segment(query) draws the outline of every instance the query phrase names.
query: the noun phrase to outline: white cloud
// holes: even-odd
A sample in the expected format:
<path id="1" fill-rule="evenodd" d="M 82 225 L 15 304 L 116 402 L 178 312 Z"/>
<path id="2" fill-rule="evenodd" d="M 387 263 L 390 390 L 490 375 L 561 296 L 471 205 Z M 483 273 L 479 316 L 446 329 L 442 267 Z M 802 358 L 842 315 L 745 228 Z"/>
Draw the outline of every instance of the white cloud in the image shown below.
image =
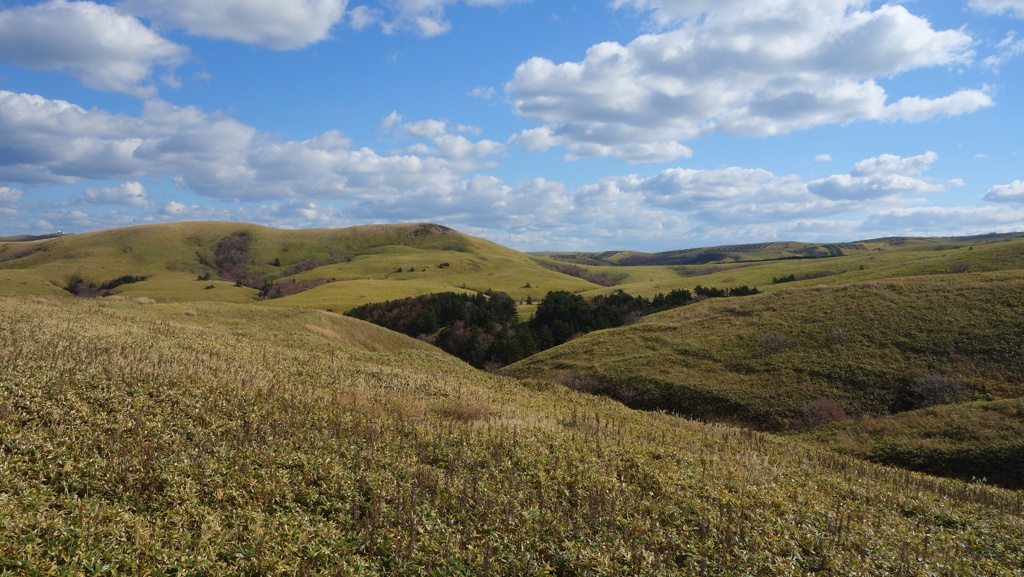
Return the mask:
<path id="1" fill-rule="evenodd" d="M 690 158 L 693 154 L 692 149 L 675 141 L 610 143 L 595 142 L 577 138 L 561 129 L 553 129 L 549 125 L 523 130 L 511 139 L 530 152 L 547 150 L 553 147 L 560 146 L 565 149 L 564 159 L 570 161 L 586 158 L 609 156 L 631 163 L 667 162 L 681 157 Z"/>
<path id="2" fill-rule="evenodd" d="M 399 136 L 403 137 L 420 138 L 432 138 L 444 135 L 447 131 L 447 122 L 440 120 L 429 119 L 405 124 L 400 129 Z"/>
<path id="3" fill-rule="evenodd" d="M 1013 202 L 1024 203 L 1024 181 L 1018 180 L 1012 182 L 1004 185 L 998 185 L 991 187 L 983 197 L 984 200 L 996 202 Z"/>
<path id="4" fill-rule="evenodd" d="M 1024 40 L 1017 40 L 1016 35 L 1014 31 L 1010 31 L 995 47 L 999 50 L 996 54 L 986 57 L 982 63 L 986 67 L 998 72 L 1000 68 L 1012 59 L 1024 54 Z"/>
<path id="5" fill-rule="evenodd" d="M 858 162 L 849 174 L 835 175 L 808 183 L 808 190 L 821 197 L 832 200 L 865 200 L 907 195 L 917 196 L 945 190 L 948 184 L 937 184 L 916 177 L 927 170 L 938 157 L 933 151 L 921 155 L 905 158 L 888 154 L 883 155 Z"/>
<path id="6" fill-rule="evenodd" d="M 126 93 L 139 97 L 150 97 L 156 94 L 155 86 L 145 83 L 156 66 L 175 67 L 188 57 L 188 49 L 164 39 L 151 31 L 135 18 L 118 13 L 113 7 L 86 1 L 52 0 L 41 4 L 18 7 L 0 11 L 0 61 L 21 67 L 39 70 L 65 70 L 85 85 L 93 89 Z"/>
<path id="7" fill-rule="evenodd" d="M 810 193 L 800 177 L 776 175 L 767 170 L 736 167 L 727 167 L 713 170 L 702 170 L 675 168 L 665 170 L 650 178 L 624 177 L 617 181 L 621 189 L 639 193 L 646 204 L 654 207 L 685 213 L 691 221 L 717 226 L 777 223 L 802 218 L 819 218 L 837 214 L 856 208 L 855 202 L 824 200 Z"/>
<path id="8" fill-rule="evenodd" d="M 147 18 L 166 27 L 185 29 L 189 34 L 210 38 L 230 40 L 263 46 L 277 50 L 297 49 L 327 38 L 331 28 L 343 18 L 348 0 L 124 0 L 118 6 L 127 12 Z"/>
<path id="9" fill-rule="evenodd" d="M 137 181 L 130 181 L 115 187 L 106 187 L 102 188 L 90 187 L 86 189 L 81 199 L 84 204 L 99 205 L 117 205 L 140 209 L 149 209 L 156 205 L 149 199 L 145 187 Z"/>
<path id="10" fill-rule="evenodd" d="M 1024 18 L 1024 0 L 970 0 L 969 4 L 973 9 L 993 14 L 1000 14 L 1008 12 L 1018 18 Z"/>
<path id="11" fill-rule="evenodd" d="M 23 195 L 23 191 L 5 186 L 0 186 L 0 207 L 6 206 L 9 207 L 15 205 Z"/>
<path id="12" fill-rule="evenodd" d="M 467 93 L 468 96 L 484 100 L 492 100 L 496 96 L 497 92 L 493 87 L 487 86 L 480 86 L 482 87 L 477 87 Z"/>
<path id="13" fill-rule="evenodd" d="M 305 141 L 277 141 L 263 132 L 220 113 L 205 113 L 193 107 L 180 108 L 158 100 L 147 101 L 139 117 L 116 115 L 100 110 L 87 110 L 64 101 L 46 99 L 40 96 L 0 91 L 0 182 L 23 182 L 32 184 L 73 183 L 82 180 L 132 180 L 147 177 L 174 177 L 176 182 L 206 196 L 244 200 L 310 198 L 352 199 L 376 195 L 399 195 L 411 190 L 450 188 L 458 175 L 445 159 L 402 155 L 383 156 L 367 148 L 352 150 L 350 140 L 334 130 Z"/>
<path id="14" fill-rule="evenodd" d="M 817 162 L 830 162 L 834 159 L 831 155 L 827 154 L 820 154 L 815 157 L 814 161 Z"/>
<path id="15" fill-rule="evenodd" d="M 445 18 L 445 7 L 454 4 L 463 3 L 469 6 L 489 6 L 496 7 L 530 0 L 387 0 L 385 4 L 390 14 L 385 15 L 375 11 L 373 21 L 380 23 L 384 32 L 390 34 L 400 31 L 410 31 L 424 37 L 433 37 L 451 31 L 451 23 Z M 363 18 L 360 23 L 367 21 Z"/>
<path id="16" fill-rule="evenodd" d="M 502 155 L 506 150 L 506 145 L 492 140 L 482 140 L 474 142 L 461 135 L 444 134 L 431 139 L 433 146 L 418 144 L 409 148 L 409 152 L 418 156 L 425 156 L 441 158 L 451 162 L 452 166 L 460 170 L 472 170 L 481 166 L 478 160 L 491 156 Z"/>
<path id="17" fill-rule="evenodd" d="M 862 233 L 875 233 L 890 236 L 939 236 L 984 234 L 994 232 L 1008 232 L 1019 231 L 1024 225 L 1024 210 L 1008 210 L 1004 207 L 987 206 L 983 207 L 924 207 L 897 209 L 882 211 L 869 215 L 860 229 Z"/>
<path id="18" fill-rule="evenodd" d="M 358 6 L 351 10 L 348 14 L 349 25 L 356 30 L 362 30 L 380 21 L 383 17 L 383 11 L 377 9 L 373 9 L 366 6 Z"/>
<path id="19" fill-rule="evenodd" d="M 453 129 L 460 134 L 454 134 L 447 121 L 432 119 L 400 124 L 404 117 L 396 111 L 392 111 L 375 129 L 379 132 L 391 132 L 398 138 L 429 140 L 429 143 L 417 143 L 407 148 L 406 152 L 419 157 L 430 157 L 444 159 L 455 169 L 465 171 L 492 165 L 488 162 L 480 162 L 482 158 L 504 154 L 508 148 L 506 144 L 486 139 L 474 142 L 461 135 L 467 133 L 476 135 L 482 132 L 480 127 L 458 124 Z"/>
<path id="20" fill-rule="evenodd" d="M 969 63 L 973 57 L 971 37 L 961 30 L 934 30 L 926 20 L 914 15 L 901 5 L 885 5 L 868 11 L 867 2 L 848 0 L 774 0 L 714 2 L 670 2 L 666 0 L 635 0 L 616 3 L 653 11 L 662 24 L 687 19 L 672 30 L 638 37 L 627 45 L 607 42 L 590 47 L 583 61 L 558 63 L 537 56 L 521 64 L 506 86 L 518 115 L 544 123 L 544 127 L 519 135 L 522 144 L 594 145 L 577 150 L 576 156 L 603 155 L 625 145 L 678 142 L 717 133 L 761 137 L 826 125 L 868 120 L 917 122 L 944 115 L 955 117 L 993 104 L 987 89 L 965 89 L 940 98 L 905 97 L 893 103 L 875 80 L 922 68 Z"/>
<path id="21" fill-rule="evenodd" d="M 396 111 L 393 111 L 381 121 L 374 130 L 376 132 L 388 132 L 395 126 L 403 120 L 403 116 Z"/>

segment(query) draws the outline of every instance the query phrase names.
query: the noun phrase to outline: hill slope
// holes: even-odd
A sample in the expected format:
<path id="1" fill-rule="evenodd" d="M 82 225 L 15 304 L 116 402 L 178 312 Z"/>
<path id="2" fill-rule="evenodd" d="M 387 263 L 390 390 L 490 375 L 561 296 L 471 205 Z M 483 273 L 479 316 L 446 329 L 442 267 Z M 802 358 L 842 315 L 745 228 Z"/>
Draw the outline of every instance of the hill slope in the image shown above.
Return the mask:
<path id="1" fill-rule="evenodd" d="M 766 429 L 788 428 L 810 402 L 826 398 L 838 403 L 847 413 L 879 415 L 910 408 L 923 401 L 915 396 L 915 383 L 930 375 L 949 375 L 964 383 L 964 396 L 1003 398 L 1024 397 L 1024 363 L 1019 352 L 1024 345 L 1024 281 L 1014 272 L 917 277 L 788 290 L 742 298 L 714 299 L 648 317 L 635 325 L 593 333 L 510 366 L 506 370 L 514 376 L 546 379 L 609 395 L 637 408 L 666 410 L 698 418 L 722 419 Z"/>
<path id="2" fill-rule="evenodd" d="M 598 285 L 542 267 L 536 259 L 493 243 L 432 224 L 374 225 L 338 229 L 278 230 L 250 224 L 197 222 L 140 226 L 21 242 L 0 242 L 0 293 L 56 295 L 77 278 L 98 286 L 127 275 L 147 279 L 116 287 L 112 292 L 129 297 L 147 297 L 162 301 L 220 301 L 241 303 L 253 301 L 267 282 L 295 281 L 307 284 L 298 288 L 316 287 L 311 291 L 266 303 L 270 305 L 312 307 L 341 311 L 363 303 L 450 290 L 484 291 L 490 289 L 507 292 L 517 299 L 538 298 L 548 290 L 590 290 Z"/>
<path id="3" fill-rule="evenodd" d="M 334 317 L 219 304 L 141 304 L 125 301 L 0 298 L 0 548 L 0 573 L 435 575 L 439 574 L 552 575 L 847 574 L 854 566 L 861 575 L 922 574 L 1011 574 L 1024 566 L 1024 506 L 1020 494 L 882 468 L 824 452 L 806 450 L 758 433 L 632 411 L 605 399 L 479 373 L 442 354 L 412 350 L 369 354 L 301 327 Z M 334 331 L 374 329 L 346 322 Z"/>

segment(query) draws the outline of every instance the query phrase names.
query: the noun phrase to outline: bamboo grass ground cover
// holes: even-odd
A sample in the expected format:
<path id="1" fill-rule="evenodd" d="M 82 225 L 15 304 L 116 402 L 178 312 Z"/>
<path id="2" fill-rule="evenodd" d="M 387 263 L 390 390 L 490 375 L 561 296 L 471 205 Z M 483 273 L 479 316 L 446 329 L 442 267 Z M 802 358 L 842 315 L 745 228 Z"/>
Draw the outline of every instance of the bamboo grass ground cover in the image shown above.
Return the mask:
<path id="1" fill-rule="evenodd" d="M 322 322 L 303 313 L 211 303 L 198 310 L 188 305 L 5 297 L 0 300 L 0 498 L 0 574 L 561 575 L 1012 575 L 1024 571 L 1024 501 L 1019 493 L 884 468 L 823 451 L 805 449 L 760 433 L 628 410 L 615 402 L 534 381 L 524 383 L 479 372 L 445 356 L 400 344 L 371 353 L 304 328 Z M 358 327 L 338 324 L 334 333 Z"/>

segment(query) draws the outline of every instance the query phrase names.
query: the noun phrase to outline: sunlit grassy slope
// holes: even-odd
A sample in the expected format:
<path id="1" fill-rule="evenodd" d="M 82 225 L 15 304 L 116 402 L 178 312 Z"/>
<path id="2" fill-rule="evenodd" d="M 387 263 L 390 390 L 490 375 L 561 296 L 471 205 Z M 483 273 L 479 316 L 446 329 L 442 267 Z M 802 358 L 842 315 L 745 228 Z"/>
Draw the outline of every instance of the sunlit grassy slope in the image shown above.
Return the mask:
<path id="1" fill-rule="evenodd" d="M 127 297 L 146 297 L 161 301 L 199 301 L 252 302 L 258 291 L 217 281 L 213 263 L 218 241 L 233 234 L 246 233 L 251 236 L 249 268 L 275 276 L 295 265 L 312 259 L 321 263 L 338 262 L 284 278 L 337 280 L 308 292 L 265 303 L 272 306 L 329 308 L 339 312 L 364 303 L 450 290 L 485 291 L 489 289 L 504 291 L 519 299 L 540 298 L 549 290 L 585 291 L 598 285 L 541 267 L 534 257 L 439 226 L 425 224 L 364 226 L 341 229 L 279 230 L 249 224 L 198 222 L 140 226 L 26 242 L 0 242 L 0 294 L 28 294 L 57 295 L 76 276 L 98 284 L 126 275 L 151 277 L 145 281 L 119 287 L 114 291 Z M 213 272 L 213 281 L 196 280 L 201 274 Z"/>
<path id="2" fill-rule="evenodd" d="M 218 303 L 144 303 L 32 297 L 0 298 L 0 521 L 0 574 L 307 575 L 1011 575 L 1024 569 L 1024 500 L 1019 493 L 887 469 L 823 451 L 804 449 L 760 433 L 629 410 L 615 402 L 536 382 L 523 383 L 481 372 L 412 341 L 335 315 Z"/>
<path id="3" fill-rule="evenodd" d="M 726 299 L 712 299 L 649 317 L 637 324 L 590 334 L 508 367 L 510 375 L 545 379 L 610 395 L 636 407 L 667 410 L 701 418 L 723 419 L 767 429 L 787 428 L 809 402 L 824 398 L 837 402 L 848 414 L 888 414 L 911 402 L 910 391 L 917 378 L 934 374 L 953 376 L 966 384 L 970 394 L 980 398 L 1012 398 L 1024 395 L 1024 279 L 1017 270 L 988 273 L 936 274 L 857 283 L 785 288 L 769 294 Z"/>

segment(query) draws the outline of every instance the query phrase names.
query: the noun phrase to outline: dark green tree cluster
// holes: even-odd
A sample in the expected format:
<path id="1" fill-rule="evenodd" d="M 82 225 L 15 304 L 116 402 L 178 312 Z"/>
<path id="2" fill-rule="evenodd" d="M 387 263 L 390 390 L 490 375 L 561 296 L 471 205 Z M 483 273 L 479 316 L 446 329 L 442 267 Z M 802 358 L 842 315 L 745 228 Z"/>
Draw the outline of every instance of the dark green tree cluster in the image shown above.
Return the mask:
<path id="1" fill-rule="evenodd" d="M 748 296 L 761 293 L 756 287 L 751 287 L 744 285 L 724 289 L 712 287 L 704 287 L 698 284 L 694 290 L 698 298 L 718 298 L 729 297 Z"/>
<path id="2" fill-rule="evenodd" d="M 94 283 L 85 281 L 80 277 L 74 277 L 64 289 L 73 295 L 84 298 L 96 298 L 110 295 L 113 289 L 123 285 L 128 284 L 145 281 L 149 278 L 148 276 L 124 275 L 115 279 L 103 283 L 98 286 Z"/>
<path id="3" fill-rule="evenodd" d="M 427 341 L 479 368 L 497 368 L 566 342 L 588 332 L 630 324 L 649 314 L 689 304 L 702 297 L 737 296 L 758 293 L 757 289 L 738 287 L 731 289 L 702 289 L 696 298 L 690 291 L 681 289 L 653 297 L 633 296 L 621 291 L 588 299 L 566 291 L 550 291 L 539 304 L 533 318 L 527 322 L 519 322 L 515 303 L 508 295 L 498 292 L 470 294 L 447 292 L 365 305 L 352 309 L 345 314 Z"/>

